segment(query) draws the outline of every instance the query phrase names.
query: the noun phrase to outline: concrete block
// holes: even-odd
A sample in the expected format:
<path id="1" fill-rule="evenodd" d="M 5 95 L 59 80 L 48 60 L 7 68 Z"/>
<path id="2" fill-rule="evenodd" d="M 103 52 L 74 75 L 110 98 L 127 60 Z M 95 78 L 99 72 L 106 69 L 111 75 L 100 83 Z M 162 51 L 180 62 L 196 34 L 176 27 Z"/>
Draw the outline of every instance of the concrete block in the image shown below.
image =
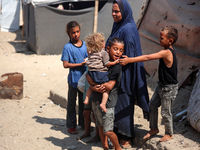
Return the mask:
<path id="1" fill-rule="evenodd" d="M 62 108 L 66 109 L 67 107 L 67 101 L 66 96 L 64 96 L 60 94 L 57 94 L 59 93 L 53 90 L 50 90 L 50 99 L 56 104 L 61 106 Z"/>
<path id="2" fill-rule="evenodd" d="M 66 97 L 67 97 L 67 90 L 63 90 L 61 87 L 61 90 L 50 90 L 50 99 L 56 104 L 61 106 L 59 107 L 65 108 L 63 109 L 67 109 L 68 101 Z M 76 114 L 78 114 L 78 109 L 79 105 L 78 102 L 78 98 L 77 96 L 76 105 Z"/>

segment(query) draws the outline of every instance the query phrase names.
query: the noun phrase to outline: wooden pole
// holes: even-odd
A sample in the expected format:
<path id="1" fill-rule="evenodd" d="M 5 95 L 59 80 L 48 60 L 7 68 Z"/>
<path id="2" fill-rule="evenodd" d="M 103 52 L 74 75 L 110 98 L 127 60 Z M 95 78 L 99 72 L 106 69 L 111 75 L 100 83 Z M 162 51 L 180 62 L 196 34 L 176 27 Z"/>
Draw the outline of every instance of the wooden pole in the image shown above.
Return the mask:
<path id="1" fill-rule="evenodd" d="M 93 33 L 96 33 L 97 31 L 98 15 L 98 11 L 99 1 L 97 0 L 95 0 L 95 9 L 94 18 L 94 22 Z"/>
<path id="2" fill-rule="evenodd" d="M 20 6 L 21 7 L 20 10 L 20 19 L 21 17 L 23 18 L 19 20 L 22 21 L 22 41 L 23 43 L 24 33 L 24 9 L 23 2 L 25 1 L 21 0 L 19 1 L 21 1 Z"/>

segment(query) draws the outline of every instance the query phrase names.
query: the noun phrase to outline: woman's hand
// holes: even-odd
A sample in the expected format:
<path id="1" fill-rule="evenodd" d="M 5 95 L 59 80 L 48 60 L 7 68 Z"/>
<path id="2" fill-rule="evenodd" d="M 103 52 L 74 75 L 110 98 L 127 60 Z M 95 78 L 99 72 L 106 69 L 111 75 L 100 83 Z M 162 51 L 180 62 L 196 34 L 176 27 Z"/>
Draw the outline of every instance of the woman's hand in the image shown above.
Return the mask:
<path id="1" fill-rule="evenodd" d="M 102 85 L 96 85 L 92 87 L 92 90 L 96 92 L 103 93 L 106 91 L 105 87 Z"/>
<path id="2" fill-rule="evenodd" d="M 129 59 L 128 56 L 124 55 L 122 57 L 124 58 L 120 59 L 119 60 L 120 65 L 122 65 L 123 66 L 128 64 L 129 63 Z"/>

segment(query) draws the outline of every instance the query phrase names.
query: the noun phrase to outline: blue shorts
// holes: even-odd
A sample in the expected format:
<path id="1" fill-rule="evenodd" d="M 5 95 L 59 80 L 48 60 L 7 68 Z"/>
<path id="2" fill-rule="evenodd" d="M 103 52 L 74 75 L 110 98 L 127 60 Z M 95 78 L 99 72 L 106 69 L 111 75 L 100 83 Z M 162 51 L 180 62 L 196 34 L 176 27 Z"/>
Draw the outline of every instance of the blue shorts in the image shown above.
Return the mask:
<path id="1" fill-rule="evenodd" d="M 109 81 L 108 76 L 108 72 L 104 72 L 94 71 L 88 71 L 88 74 L 95 83 L 100 84 L 104 83 Z"/>

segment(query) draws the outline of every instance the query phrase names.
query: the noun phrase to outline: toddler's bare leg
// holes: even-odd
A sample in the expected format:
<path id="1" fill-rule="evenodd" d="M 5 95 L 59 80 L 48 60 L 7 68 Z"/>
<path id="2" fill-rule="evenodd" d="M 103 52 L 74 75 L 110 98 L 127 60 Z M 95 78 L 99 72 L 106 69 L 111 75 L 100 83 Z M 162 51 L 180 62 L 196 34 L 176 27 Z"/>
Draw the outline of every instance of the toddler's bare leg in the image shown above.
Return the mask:
<path id="1" fill-rule="evenodd" d="M 102 101 L 100 105 L 101 109 L 106 113 L 107 109 L 106 108 L 106 104 L 108 99 L 109 93 L 108 91 L 107 91 L 103 93 L 102 96 Z"/>

